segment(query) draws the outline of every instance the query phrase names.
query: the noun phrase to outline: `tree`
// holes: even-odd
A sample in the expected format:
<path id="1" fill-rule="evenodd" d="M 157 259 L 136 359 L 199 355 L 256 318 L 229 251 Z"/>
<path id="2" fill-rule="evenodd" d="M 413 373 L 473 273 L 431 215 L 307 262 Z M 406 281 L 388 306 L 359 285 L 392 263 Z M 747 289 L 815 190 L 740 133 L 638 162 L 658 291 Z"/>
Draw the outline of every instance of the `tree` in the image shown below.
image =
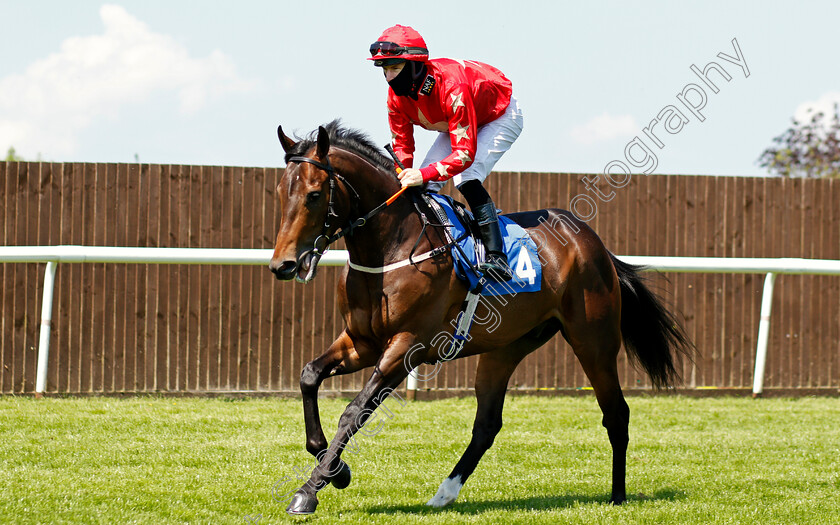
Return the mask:
<path id="1" fill-rule="evenodd" d="M 25 160 L 23 158 L 16 155 L 16 151 L 14 147 L 9 147 L 5 160 L 7 162 L 21 162 Z"/>
<path id="2" fill-rule="evenodd" d="M 840 178 L 840 110 L 835 102 L 833 115 L 828 119 L 823 112 L 817 112 L 805 123 L 792 119 L 792 127 L 774 139 L 775 145 L 765 150 L 758 160 L 760 166 L 768 168 L 771 174 L 784 177 L 827 178 Z"/>

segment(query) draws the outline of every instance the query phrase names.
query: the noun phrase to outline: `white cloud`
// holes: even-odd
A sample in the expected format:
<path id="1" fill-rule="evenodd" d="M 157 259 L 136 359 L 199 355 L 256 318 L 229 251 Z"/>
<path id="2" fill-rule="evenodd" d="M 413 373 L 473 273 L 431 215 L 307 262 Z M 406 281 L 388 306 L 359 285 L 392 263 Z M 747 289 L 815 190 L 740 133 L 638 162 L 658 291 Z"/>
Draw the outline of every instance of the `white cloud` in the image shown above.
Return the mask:
<path id="1" fill-rule="evenodd" d="M 585 123 L 572 129 L 569 134 L 574 141 L 581 144 L 588 145 L 611 140 L 618 138 L 625 138 L 630 137 L 638 133 L 640 129 L 634 118 L 630 115 L 611 115 L 607 111 Z"/>
<path id="2" fill-rule="evenodd" d="M 840 105 L 840 92 L 829 92 L 822 95 L 818 100 L 805 102 L 798 106 L 794 114 L 794 118 L 801 123 L 806 123 L 810 121 L 816 113 L 821 112 L 825 115 L 823 119 L 823 124 L 830 124 L 832 115 L 834 114 L 834 104 Z"/>
<path id="3" fill-rule="evenodd" d="M 25 157 L 41 152 L 48 156 L 72 153 L 76 146 L 75 136 L 99 118 L 117 116 L 121 107 L 146 101 L 154 94 L 172 92 L 178 95 L 180 112 L 187 114 L 199 111 L 211 99 L 230 92 L 248 90 L 252 86 L 238 77 L 235 66 L 230 58 L 218 50 L 203 58 L 193 58 L 185 47 L 170 36 L 154 33 L 146 25 L 118 5 L 103 5 L 100 10 L 105 32 L 99 35 L 71 37 L 62 42 L 60 50 L 31 64 L 22 74 L 10 75 L 0 79 L 0 148 L 13 146 Z"/>

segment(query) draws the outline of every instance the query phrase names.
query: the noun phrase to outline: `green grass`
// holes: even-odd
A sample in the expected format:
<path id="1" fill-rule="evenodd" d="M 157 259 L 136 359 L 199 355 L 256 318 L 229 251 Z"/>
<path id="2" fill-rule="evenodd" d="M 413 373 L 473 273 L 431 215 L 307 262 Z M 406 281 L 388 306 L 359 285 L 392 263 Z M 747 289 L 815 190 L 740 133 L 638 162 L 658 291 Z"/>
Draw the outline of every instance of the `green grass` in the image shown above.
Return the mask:
<path id="1" fill-rule="evenodd" d="M 315 516 L 291 519 L 271 496 L 275 483 L 314 464 L 304 447 L 301 405 L 299 400 L 170 398 L 94 398 L 42 399 L 1 397 L 0 410 L 0 523 L 346 523 L 687 523 L 840 523 L 840 401 L 836 398 L 775 399 L 656 397 L 631 397 L 631 440 L 628 455 L 628 503 L 618 508 L 608 505 L 610 452 L 594 397 L 509 397 L 506 407 L 504 428 L 453 506 L 440 510 L 424 506 L 457 461 L 470 436 L 475 404 L 473 398 L 400 404 L 386 400 L 393 414 L 377 436 L 357 436 L 358 453 L 345 455 L 355 476 L 347 490 L 323 489 Z M 329 435 L 347 400 L 322 400 L 322 417 Z"/>

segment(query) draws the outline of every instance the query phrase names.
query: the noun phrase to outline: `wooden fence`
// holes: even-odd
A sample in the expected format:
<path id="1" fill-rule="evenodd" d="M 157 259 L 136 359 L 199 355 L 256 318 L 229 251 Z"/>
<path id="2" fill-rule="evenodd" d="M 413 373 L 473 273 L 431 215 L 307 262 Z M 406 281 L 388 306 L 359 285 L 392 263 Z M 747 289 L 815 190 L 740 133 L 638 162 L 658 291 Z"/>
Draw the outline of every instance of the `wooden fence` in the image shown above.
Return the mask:
<path id="1" fill-rule="evenodd" d="M 300 368 L 327 347 L 343 326 L 333 296 L 338 268 L 320 268 L 317 280 L 307 285 L 277 282 L 265 267 L 97 264 L 65 264 L 58 267 L 47 391 L 51 393 L 220 392 L 297 392 Z M 281 169 L 131 164 L 0 163 L 0 244 L 5 245 L 78 245 L 243 248 L 271 248 L 277 227 L 273 188 Z M 637 175 L 608 202 L 598 201 L 597 215 L 589 222 L 612 252 L 622 255 L 840 258 L 840 180 Z M 685 388 L 697 392 L 712 388 L 750 391 L 763 275 L 651 274 L 652 281 L 685 317 L 685 326 L 703 355 L 684 367 Z M 840 383 L 840 280 L 836 276 L 780 276 L 777 280 L 765 391 L 836 392 Z M 33 392 L 44 264 L 1 264 L 0 269 L 0 394 Z M 494 173 L 486 186 L 505 211 L 567 206 L 573 195 L 588 193 L 579 174 Z M 525 360 L 511 380 L 511 388 L 526 391 L 551 391 L 587 388 L 588 384 L 568 346 L 559 336 Z M 437 396 L 471 390 L 476 357 L 448 363 L 434 380 L 419 384 Z M 366 375 L 328 379 L 324 391 L 347 394 L 360 388 Z M 628 365 L 622 352 L 620 362 L 623 383 L 628 390 L 647 387 L 648 381 Z"/>

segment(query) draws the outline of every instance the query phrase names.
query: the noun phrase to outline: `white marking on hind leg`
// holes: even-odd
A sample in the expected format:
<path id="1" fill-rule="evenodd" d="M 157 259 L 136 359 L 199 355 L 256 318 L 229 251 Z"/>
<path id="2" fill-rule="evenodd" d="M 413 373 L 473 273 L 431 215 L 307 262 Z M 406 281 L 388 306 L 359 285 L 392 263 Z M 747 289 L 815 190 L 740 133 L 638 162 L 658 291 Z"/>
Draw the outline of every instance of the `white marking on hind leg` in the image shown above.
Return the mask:
<path id="1" fill-rule="evenodd" d="M 448 478 L 443 481 L 434 497 L 427 502 L 427 506 L 438 507 L 443 507 L 453 502 L 457 497 L 463 485 L 461 481 L 461 476 L 458 475 L 454 478 Z"/>

